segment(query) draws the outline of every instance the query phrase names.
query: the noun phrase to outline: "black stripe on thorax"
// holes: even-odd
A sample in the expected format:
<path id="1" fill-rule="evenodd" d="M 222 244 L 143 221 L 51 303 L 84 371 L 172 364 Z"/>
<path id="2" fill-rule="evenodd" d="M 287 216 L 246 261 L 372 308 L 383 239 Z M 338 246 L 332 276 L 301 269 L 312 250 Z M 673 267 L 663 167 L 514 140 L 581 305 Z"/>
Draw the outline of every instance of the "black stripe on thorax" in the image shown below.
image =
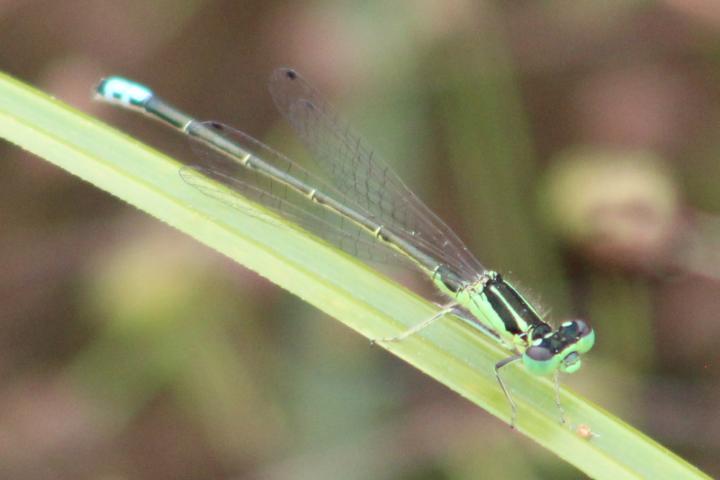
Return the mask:
<path id="1" fill-rule="evenodd" d="M 521 334 L 538 327 L 547 325 L 537 314 L 532 308 L 514 288 L 503 280 L 501 276 L 497 274 L 486 283 L 483 293 L 490 304 L 503 322 L 507 331 L 514 335 Z M 527 324 L 522 326 L 518 319 Z"/>

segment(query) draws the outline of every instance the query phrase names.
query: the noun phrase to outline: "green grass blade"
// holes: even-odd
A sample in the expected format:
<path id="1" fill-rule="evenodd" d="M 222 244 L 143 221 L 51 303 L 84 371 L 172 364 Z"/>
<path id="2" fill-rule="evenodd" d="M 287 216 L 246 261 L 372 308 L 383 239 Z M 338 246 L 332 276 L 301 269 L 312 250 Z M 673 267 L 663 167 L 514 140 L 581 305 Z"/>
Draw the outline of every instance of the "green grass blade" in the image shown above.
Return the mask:
<path id="1" fill-rule="evenodd" d="M 177 162 L 93 119 L 9 77 L 0 74 L 0 136 L 62 168 L 173 226 L 271 280 L 369 338 L 378 338 L 396 334 L 432 314 L 436 308 L 360 263 L 295 229 L 287 228 L 261 220 L 258 215 L 243 215 L 188 186 L 179 178 Z M 572 427 L 559 424 L 551 382 L 528 375 L 520 366 L 506 368 L 506 379 L 518 404 L 518 430 L 594 478 L 706 478 L 703 473 L 631 427 L 571 392 L 562 389 L 562 402 L 572 422 L 588 424 L 597 435 L 589 439 L 580 437 Z M 507 423 L 510 410 L 494 378 L 493 365 L 507 353 L 457 320 L 440 322 L 403 342 L 389 347 L 392 352 Z"/>

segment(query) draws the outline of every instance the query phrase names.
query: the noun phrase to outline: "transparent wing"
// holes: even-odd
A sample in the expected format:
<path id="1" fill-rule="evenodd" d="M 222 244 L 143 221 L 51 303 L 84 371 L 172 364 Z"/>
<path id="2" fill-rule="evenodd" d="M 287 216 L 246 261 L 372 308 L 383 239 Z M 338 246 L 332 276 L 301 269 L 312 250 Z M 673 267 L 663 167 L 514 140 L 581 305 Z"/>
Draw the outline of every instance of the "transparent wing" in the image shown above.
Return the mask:
<path id="1" fill-rule="evenodd" d="M 411 241 L 468 280 L 477 278 L 485 269 L 454 232 L 427 207 L 402 181 L 387 164 L 377 157 L 369 147 L 342 121 L 329 104 L 301 77 L 291 69 L 277 69 L 270 78 L 269 89 L 278 109 L 291 124 L 328 176 L 328 181 L 353 205 L 361 208 L 371 217 Z"/>
<path id="2" fill-rule="evenodd" d="M 408 267 L 410 263 L 399 253 L 374 239 L 366 232 L 351 222 L 310 201 L 305 197 L 279 182 L 243 166 L 233 159 L 213 150 L 198 140 L 191 140 L 193 150 L 202 164 L 181 167 L 179 174 L 184 181 L 206 195 L 242 212 L 272 223 L 271 217 L 261 217 L 245 208 L 238 195 L 260 204 L 305 229 L 327 240 L 352 255 L 364 260 Z M 339 196 L 331 185 L 326 185 L 322 179 L 315 176 L 270 147 L 242 132 L 216 122 L 204 123 L 227 138 L 242 145 L 260 158 L 311 185 L 327 189 Z"/>

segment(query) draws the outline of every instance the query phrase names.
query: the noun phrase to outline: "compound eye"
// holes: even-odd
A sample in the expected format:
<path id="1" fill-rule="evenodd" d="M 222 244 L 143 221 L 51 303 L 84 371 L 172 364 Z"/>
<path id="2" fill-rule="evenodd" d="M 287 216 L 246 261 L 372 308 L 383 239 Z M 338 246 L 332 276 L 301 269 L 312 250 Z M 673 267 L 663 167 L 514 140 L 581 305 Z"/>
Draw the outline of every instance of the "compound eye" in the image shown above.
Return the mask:
<path id="1" fill-rule="evenodd" d="M 581 320 L 575 320 L 575 322 L 578 332 L 578 336 L 581 337 L 587 336 L 592 330 L 591 328 L 585 321 Z"/>
<path id="2" fill-rule="evenodd" d="M 531 346 L 526 350 L 525 355 L 529 358 L 535 361 L 545 361 L 550 360 L 553 356 L 552 352 L 548 348 L 541 346 Z"/>
<path id="3" fill-rule="evenodd" d="M 563 332 L 563 334 L 574 338 L 580 338 L 584 337 L 588 335 L 592 332 L 592 328 L 584 321 L 579 319 L 577 320 L 568 321 L 562 324 L 561 329 Z"/>

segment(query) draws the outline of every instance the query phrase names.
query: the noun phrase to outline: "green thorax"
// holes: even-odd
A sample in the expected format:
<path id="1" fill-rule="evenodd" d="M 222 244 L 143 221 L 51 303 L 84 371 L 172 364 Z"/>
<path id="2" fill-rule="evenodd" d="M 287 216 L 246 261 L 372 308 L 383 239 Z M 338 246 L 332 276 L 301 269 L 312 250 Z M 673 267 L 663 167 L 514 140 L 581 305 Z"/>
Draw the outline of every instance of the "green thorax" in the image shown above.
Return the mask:
<path id="1" fill-rule="evenodd" d="M 448 276 L 444 270 L 438 269 L 432 279 L 440 290 L 454 298 L 458 304 L 470 312 L 475 319 L 482 324 L 483 330 L 488 329 L 508 348 L 521 355 L 526 368 L 534 374 L 546 374 L 558 371 L 569 373 L 577 371 L 581 364 L 580 355 L 592 349 L 595 337 L 594 332 L 583 320 L 574 320 L 565 322 L 556 330 L 543 320 L 531 304 L 510 284 L 495 271 L 486 271 L 479 280 L 464 285 L 447 281 Z"/>

